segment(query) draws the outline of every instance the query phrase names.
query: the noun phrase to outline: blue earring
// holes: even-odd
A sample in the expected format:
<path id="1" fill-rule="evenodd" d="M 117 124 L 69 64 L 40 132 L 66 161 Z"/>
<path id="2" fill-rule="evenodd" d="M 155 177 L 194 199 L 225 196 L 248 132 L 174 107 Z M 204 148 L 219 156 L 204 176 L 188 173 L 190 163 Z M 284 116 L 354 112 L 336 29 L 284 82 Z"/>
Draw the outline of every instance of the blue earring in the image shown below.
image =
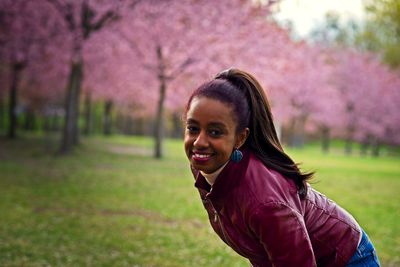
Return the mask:
<path id="1" fill-rule="evenodd" d="M 242 160 L 243 156 L 242 152 L 240 150 L 236 149 L 232 152 L 230 159 L 232 161 L 236 163 L 240 162 Z"/>

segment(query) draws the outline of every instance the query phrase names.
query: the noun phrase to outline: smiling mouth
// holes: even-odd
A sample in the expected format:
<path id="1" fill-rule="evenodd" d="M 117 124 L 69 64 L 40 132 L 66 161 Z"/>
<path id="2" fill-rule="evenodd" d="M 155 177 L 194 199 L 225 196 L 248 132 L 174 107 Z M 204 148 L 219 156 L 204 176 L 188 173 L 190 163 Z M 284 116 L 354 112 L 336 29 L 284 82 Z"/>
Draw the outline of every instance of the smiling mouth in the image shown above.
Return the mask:
<path id="1" fill-rule="evenodd" d="M 213 155 L 214 154 L 209 154 L 199 153 L 193 152 L 192 157 L 193 160 L 201 162 L 204 162 L 210 159 Z"/>

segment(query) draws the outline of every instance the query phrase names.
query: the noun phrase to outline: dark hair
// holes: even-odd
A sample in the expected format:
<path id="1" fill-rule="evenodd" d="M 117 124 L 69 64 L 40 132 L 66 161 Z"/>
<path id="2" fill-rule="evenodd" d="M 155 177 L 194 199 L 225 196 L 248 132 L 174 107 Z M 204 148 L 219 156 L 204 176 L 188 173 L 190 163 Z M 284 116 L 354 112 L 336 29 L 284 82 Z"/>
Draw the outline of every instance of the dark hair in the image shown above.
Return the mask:
<path id="1" fill-rule="evenodd" d="M 186 114 L 194 97 L 206 97 L 214 99 L 227 104 L 232 107 L 237 125 L 236 132 L 238 133 L 247 127 L 248 127 L 250 116 L 250 112 L 248 103 L 245 96 L 242 91 L 238 90 L 232 83 L 227 80 L 221 79 L 214 79 L 214 80 L 207 82 L 203 84 L 198 88 L 194 91 L 189 99 L 186 107 L 185 114 Z"/>
<path id="2" fill-rule="evenodd" d="M 248 127 L 250 130 L 249 136 L 245 143 L 266 166 L 277 171 L 286 177 L 293 180 L 297 186 L 300 197 L 304 198 L 307 193 L 307 186 L 306 181 L 312 178 L 314 172 L 306 173 L 301 172 L 298 166 L 284 151 L 277 136 L 269 103 L 266 95 L 262 87 L 256 79 L 249 73 L 236 69 L 231 68 L 220 73 L 216 76 L 214 80 L 205 83 L 195 90 L 189 99 L 186 108 L 185 115 L 189 108 L 193 98 L 202 96 L 215 99 L 227 104 L 232 107 L 237 121 L 237 133 Z"/>

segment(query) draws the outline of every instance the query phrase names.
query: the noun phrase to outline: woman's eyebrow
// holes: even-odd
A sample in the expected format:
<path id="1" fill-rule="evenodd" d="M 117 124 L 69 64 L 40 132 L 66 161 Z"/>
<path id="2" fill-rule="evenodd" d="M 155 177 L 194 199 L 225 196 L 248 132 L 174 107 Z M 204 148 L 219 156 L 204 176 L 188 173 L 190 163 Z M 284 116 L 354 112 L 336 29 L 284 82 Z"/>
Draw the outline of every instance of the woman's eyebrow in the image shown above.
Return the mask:
<path id="1" fill-rule="evenodd" d="M 220 122 L 212 122 L 208 123 L 208 126 L 211 127 L 220 127 L 224 129 L 225 129 L 227 128 L 225 124 Z"/>
<path id="2" fill-rule="evenodd" d="M 221 122 L 217 122 L 218 121 L 214 122 L 210 122 L 206 125 L 209 127 L 218 127 L 224 129 L 224 130 L 228 128 L 227 127 L 224 123 Z M 186 123 L 189 124 L 199 124 L 199 122 L 194 119 L 190 118 L 188 119 L 187 119 Z"/>
<path id="3" fill-rule="evenodd" d="M 187 119 L 186 123 L 192 123 L 197 124 L 199 123 L 195 120 L 190 118 L 188 119 Z"/>

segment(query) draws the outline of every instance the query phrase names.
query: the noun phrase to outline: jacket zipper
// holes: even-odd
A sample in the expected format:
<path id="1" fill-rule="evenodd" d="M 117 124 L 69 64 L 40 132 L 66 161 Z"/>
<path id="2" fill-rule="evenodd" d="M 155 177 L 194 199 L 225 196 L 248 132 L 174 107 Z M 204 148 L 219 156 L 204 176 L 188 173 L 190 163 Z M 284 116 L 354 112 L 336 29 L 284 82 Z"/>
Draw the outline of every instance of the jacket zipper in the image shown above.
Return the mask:
<path id="1" fill-rule="evenodd" d="M 214 218 L 213 219 L 214 223 L 217 223 L 218 221 L 218 226 L 219 226 L 223 236 L 226 242 L 231 248 L 235 248 L 239 253 L 240 250 L 240 253 L 238 254 L 245 255 L 240 247 L 236 246 L 237 245 L 233 246 L 233 244 L 230 240 L 225 232 L 224 228 L 220 219 L 220 217 L 211 200 L 207 198 L 207 195 L 204 200 L 205 201 L 210 203 L 212 210 L 214 214 Z"/>
<path id="2" fill-rule="evenodd" d="M 227 236 L 224 229 L 218 213 L 214 206 L 213 205 L 212 201 L 207 199 L 211 205 L 212 208 L 214 213 L 214 223 L 217 223 L 217 221 L 222 233 L 225 240 L 228 244 L 229 246 L 233 247 L 232 244 L 227 237 Z"/>

